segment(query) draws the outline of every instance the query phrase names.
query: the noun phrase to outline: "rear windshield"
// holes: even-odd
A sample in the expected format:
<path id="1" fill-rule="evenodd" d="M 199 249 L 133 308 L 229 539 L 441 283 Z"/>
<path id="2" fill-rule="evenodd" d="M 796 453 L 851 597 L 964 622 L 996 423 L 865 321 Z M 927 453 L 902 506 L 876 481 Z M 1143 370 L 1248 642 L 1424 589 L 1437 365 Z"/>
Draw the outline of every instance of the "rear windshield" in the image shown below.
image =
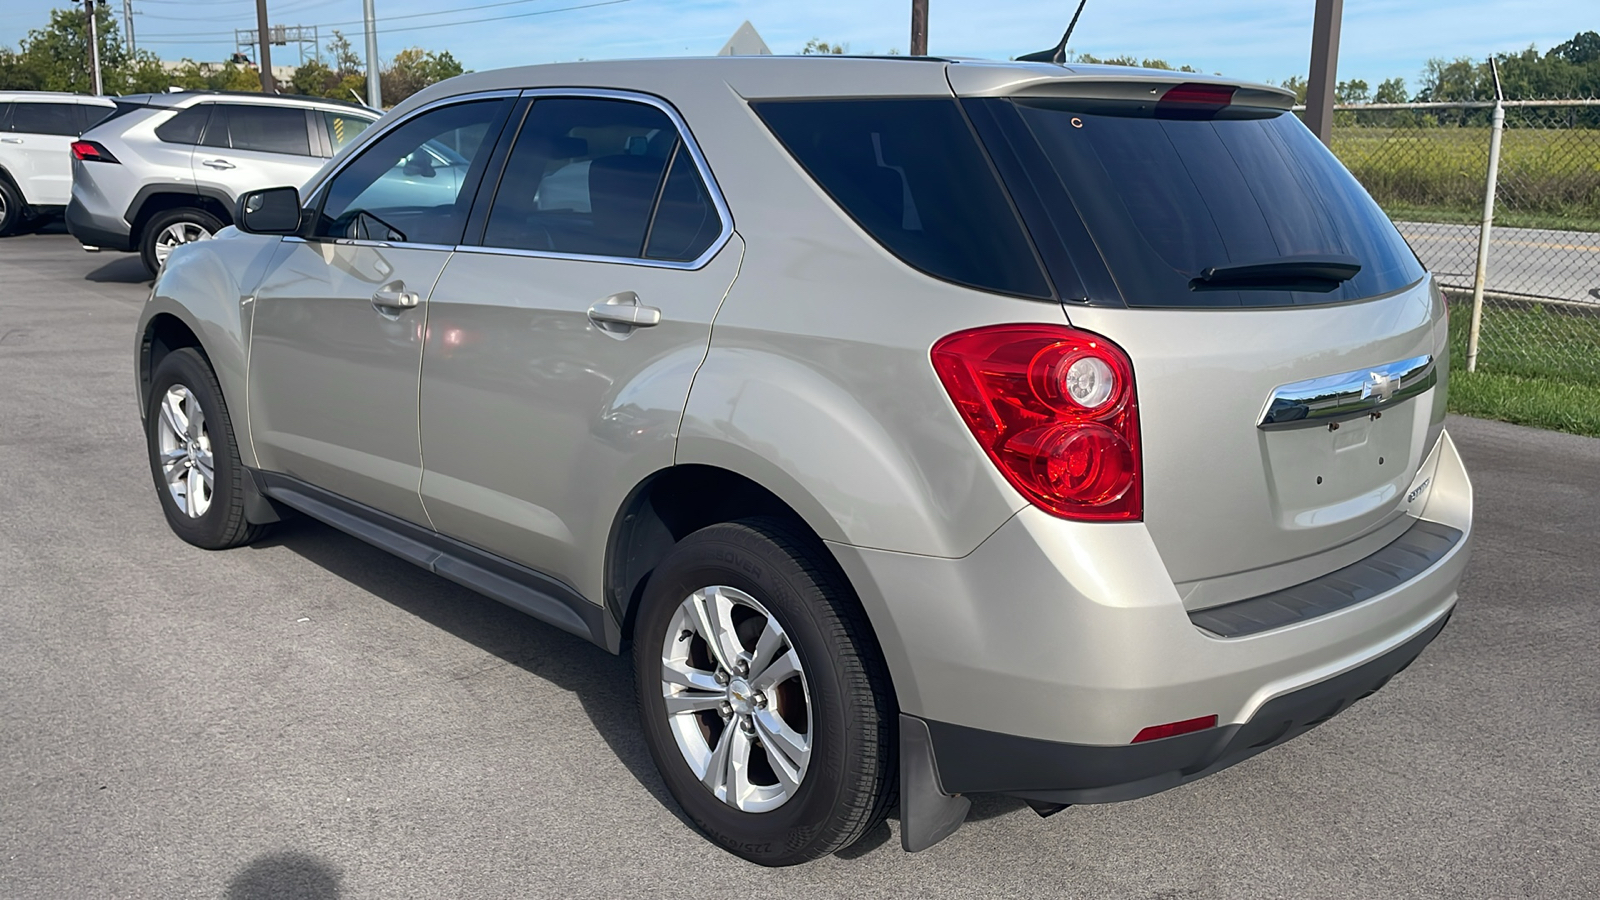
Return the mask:
<path id="1" fill-rule="evenodd" d="M 770 101 L 752 104 L 759 115 L 800 164 L 846 213 L 888 250 L 913 267 L 941 279 L 994 292 L 1043 299 L 1053 296 L 1021 225 L 958 104 L 952 99 L 899 99 Z"/>
<path id="2" fill-rule="evenodd" d="M 980 100 L 967 103 L 1007 182 L 1025 214 L 1037 210 L 1028 225 L 1064 294 L 1142 307 L 1271 306 L 1330 303 L 1376 296 L 1404 288 L 1424 276 L 1422 267 L 1389 220 L 1336 158 L 1289 112 L 1228 107 L 1216 112 L 1165 114 L 1149 106 L 1134 108 L 1082 100 Z M 1331 291 L 1282 289 L 1266 283 L 1247 290 L 1215 288 L 1200 277 L 1208 268 L 1268 263 L 1288 257 L 1353 256 L 1361 270 Z M 1112 288 L 1121 298 L 1095 297 L 1097 284 Z M 1061 207 L 1076 210 L 1078 221 L 1062 224 Z"/>

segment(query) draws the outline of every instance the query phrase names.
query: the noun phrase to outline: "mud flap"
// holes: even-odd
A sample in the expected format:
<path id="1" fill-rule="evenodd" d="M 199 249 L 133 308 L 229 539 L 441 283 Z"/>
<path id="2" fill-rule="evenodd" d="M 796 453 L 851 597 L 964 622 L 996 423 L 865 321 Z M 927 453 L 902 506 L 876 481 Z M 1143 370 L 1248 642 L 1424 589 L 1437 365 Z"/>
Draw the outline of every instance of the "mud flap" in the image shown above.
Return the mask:
<path id="1" fill-rule="evenodd" d="M 899 718 L 900 744 L 900 819 L 902 848 L 908 852 L 917 852 L 933 846 L 955 832 L 963 823 L 971 805 L 970 798 L 945 794 L 940 786 L 931 738 L 927 725 L 922 720 L 902 714 Z"/>

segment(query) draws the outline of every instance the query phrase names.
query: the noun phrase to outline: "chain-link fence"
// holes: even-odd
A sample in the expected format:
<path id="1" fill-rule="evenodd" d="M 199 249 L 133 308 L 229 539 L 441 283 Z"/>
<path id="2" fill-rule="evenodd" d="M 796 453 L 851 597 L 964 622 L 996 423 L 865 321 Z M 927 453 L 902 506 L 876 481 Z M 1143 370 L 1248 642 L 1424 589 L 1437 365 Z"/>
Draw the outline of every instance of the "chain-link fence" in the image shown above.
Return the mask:
<path id="1" fill-rule="evenodd" d="M 1478 371 L 1600 386 L 1600 101 L 1593 100 L 1504 101 L 1492 223 L 1482 278 L 1483 309 L 1475 364 Z M 1336 107 L 1332 148 L 1386 211 L 1450 295 L 1455 365 L 1465 367 L 1494 132 L 1495 102 L 1378 104 Z"/>

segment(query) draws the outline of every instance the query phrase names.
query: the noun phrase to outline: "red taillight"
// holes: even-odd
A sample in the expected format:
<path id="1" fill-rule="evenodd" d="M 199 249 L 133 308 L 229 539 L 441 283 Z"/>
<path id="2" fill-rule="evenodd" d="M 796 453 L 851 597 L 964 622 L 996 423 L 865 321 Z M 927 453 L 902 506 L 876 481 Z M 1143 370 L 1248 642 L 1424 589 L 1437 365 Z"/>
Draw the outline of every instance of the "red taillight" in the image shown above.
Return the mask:
<path id="1" fill-rule="evenodd" d="M 1131 743 L 1139 743 L 1201 731 L 1215 727 L 1219 716 L 1211 715 L 1165 724 L 1146 727 L 1139 732 Z"/>
<path id="2" fill-rule="evenodd" d="M 1036 325 L 1003 325 L 960 332 L 939 340 L 932 349 L 932 364 L 965 423 L 1008 481 L 1032 503 L 1063 518 L 1090 520 L 1139 520 L 1142 515 L 1139 428 L 1132 364 L 1121 349 L 1100 336 L 1062 326 Z"/>
<path id="3" fill-rule="evenodd" d="M 80 140 L 72 142 L 70 146 L 75 159 L 82 161 L 92 161 L 112 163 L 118 163 L 117 159 L 104 147 L 93 141 Z"/>
<path id="4" fill-rule="evenodd" d="M 1237 88 L 1232 86 L 1195 83 L 1183 83 L 1169 89 L 1158 99 L 1158 106 L 1200 106 L 1221 107 L 1229 105 Z"/>

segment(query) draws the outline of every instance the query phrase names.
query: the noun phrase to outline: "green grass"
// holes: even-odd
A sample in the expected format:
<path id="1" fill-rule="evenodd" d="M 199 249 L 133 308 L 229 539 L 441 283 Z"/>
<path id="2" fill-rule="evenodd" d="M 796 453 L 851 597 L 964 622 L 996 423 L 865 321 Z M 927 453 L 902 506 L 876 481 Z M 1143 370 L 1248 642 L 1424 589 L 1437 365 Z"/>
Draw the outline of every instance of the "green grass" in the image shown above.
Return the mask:
<path id="1" fill-rule="evenodd" d="M 1486 304 L 1480 330 L 1480 345 L 1476 372 L 1466 372 L 1466 356 L 1470 319 L 1470 300 L 1451 302 L 1451 377 L 1449 407 L 1451 412 L 1591 436 L 1600 437 L 1600 312 L 1530 304 L 1525 306 Z"/>
<path id="2" fill-rule="evenodd" d="M 1481 216 L 1489 139 L 1488 128 L 1395 124 L 1334 127 L 1332 150 L 1392 217 L 1475 224 Z M 1600 230 L 1600 129 L 1570 128 L 1508 128 L 1503 132 L 1496 223 L 1510 226 Z"/>

